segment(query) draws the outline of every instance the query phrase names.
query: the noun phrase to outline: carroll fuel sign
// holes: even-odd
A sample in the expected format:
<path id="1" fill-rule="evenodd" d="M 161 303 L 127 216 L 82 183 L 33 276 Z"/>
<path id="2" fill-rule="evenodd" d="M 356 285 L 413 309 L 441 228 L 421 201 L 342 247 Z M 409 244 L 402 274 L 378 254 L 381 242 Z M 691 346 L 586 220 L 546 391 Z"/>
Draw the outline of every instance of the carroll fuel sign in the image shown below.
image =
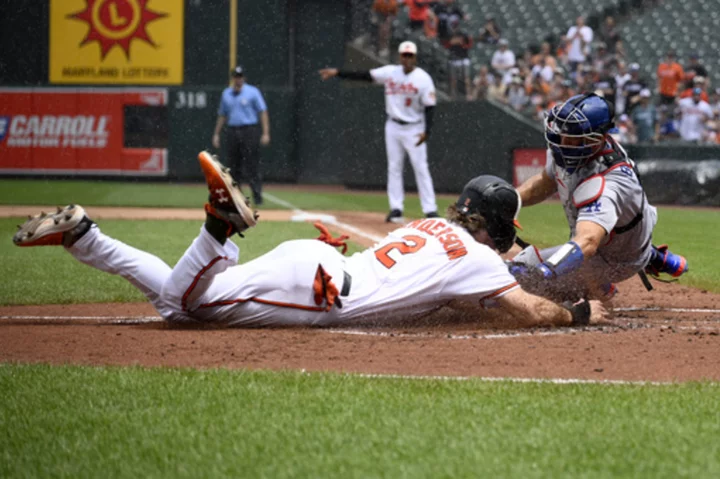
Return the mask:
<path id="1" fill-rule="evenodd" d="M 183 0 L 51 0 L 50 18 L 49 73 L 51 83 L 66 84 L 183 84 Z"/>

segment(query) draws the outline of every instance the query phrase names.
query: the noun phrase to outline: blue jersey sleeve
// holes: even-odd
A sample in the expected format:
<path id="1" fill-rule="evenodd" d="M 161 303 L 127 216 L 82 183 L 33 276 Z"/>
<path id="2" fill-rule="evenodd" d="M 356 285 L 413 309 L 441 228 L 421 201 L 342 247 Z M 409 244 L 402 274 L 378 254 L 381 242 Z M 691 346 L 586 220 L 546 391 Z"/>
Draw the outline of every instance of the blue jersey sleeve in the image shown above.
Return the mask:
<path id="1" fill-rule="evenodd" d="M 226 95 L 224 90 L 221 95 L 221 97 L 218 109 L 218 116 L 225 116 L 225 117 L 229 116 L 229 106 L 226 101 L 225 99 Z"/>
<path id="2" fill-rule="evenodd" d="M 256 89 L 255 92 L 254 103 L 256 111 L 257 112 L 259 113 L 267 110 L 267 107 L 263 97 L 259 89 Z"/>

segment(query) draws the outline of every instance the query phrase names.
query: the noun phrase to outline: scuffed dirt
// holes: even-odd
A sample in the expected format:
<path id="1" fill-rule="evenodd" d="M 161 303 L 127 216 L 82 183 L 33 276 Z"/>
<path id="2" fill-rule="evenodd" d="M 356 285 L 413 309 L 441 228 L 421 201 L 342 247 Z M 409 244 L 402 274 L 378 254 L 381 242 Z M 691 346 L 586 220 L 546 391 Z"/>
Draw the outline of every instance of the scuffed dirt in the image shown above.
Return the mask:
<path id="1" fill-rule="evenodd" d="M 457 318 L 443 311 L 414 325 L 325 330 L 301 328 L 258 330 L 179 330 L 157 321 L 157 314 L 149 304 L 104 304 L 21 306 L 0 307 L 0 361 L 10 361 L 84 364 L 289 369 L 354 372 L 380 374 L 628 380 L 675 381 L 710 379 L 720 381 L 720 296 L 678 285 L 654 282 L 655 292 L 646 292 L 639 279 L 634 278 L 619 285 L 616 319 L 603 327 L 569 330 L 510 331 L 498 329 L 492 318 Z M 203 219 L 202 209 L 86 208 L 94 219 L 116 218 L 135 219 Z M 384 214 L 358 212 L 323 212 L 379 238 L 395 227 L 384 223 Z M 38 213 L 41 207 L 0 207 L 0 216 L 21 216 Z M 288 211 L 261 210 L 262 221 L 288 221 L 294 214 Z M 350 234 L 353 240 L 368 247 L 374 241 L 329 224 L 333 232 Z M 626 308 L 657 308 L 661 311 L 630 311 Z"/>

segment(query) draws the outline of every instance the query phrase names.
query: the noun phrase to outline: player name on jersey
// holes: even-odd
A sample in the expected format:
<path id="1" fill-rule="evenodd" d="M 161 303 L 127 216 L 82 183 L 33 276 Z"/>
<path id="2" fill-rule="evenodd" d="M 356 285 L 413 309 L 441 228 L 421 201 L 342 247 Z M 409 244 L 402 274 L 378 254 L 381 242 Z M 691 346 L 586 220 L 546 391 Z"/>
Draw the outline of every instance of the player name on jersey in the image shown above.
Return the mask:
<path id="1" fill-rule="evenodd" d="M 464 244 L 457 234 L 453 233 L 453 227 L 449 226 L 444 220 L 438 220 L 426 219 L 424 220 L 417 220 L 408 224 L 405 228 L 412 228 L 425 233 L 438 239 L 446 252 L 449 260 L 456 260 L 468 254 Z"/>

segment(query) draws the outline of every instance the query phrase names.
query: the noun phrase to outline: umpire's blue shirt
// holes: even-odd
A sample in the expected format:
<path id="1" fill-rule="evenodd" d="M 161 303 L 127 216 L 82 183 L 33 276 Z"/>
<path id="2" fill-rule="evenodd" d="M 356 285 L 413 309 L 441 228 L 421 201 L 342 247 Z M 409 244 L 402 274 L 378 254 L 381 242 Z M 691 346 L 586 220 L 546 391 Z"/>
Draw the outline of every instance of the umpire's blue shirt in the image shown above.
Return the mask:
<path id="1" fill-rule="evenodd" d="M 258 88 L 248 84 L 244 84 L 239 93 L 235 95 L 232 87 L 228 87 L 223 91 L 220 105 L 218 111 L 218 115 L 227 117 L 227 125 L 232 127 L 258 124 L 259 118 L 259 114 L 267 109 L 265 102 Z"/>

